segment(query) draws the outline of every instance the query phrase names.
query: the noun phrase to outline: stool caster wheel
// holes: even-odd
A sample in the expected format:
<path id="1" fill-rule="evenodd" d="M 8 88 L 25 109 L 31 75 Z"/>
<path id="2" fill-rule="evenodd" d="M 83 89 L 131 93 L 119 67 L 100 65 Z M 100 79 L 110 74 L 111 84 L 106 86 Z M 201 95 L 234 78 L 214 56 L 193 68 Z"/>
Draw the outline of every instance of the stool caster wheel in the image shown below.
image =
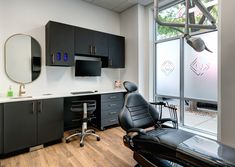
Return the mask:
<path id="1" fill-rule="evenodd" d="M 67 143 L 70 143 L 70 141 L 68 140 L 64 141 Z"/>
<path id="2" fill-rule="evenodd" d="M 98 140 L 96 141 L 100 141 L 100 137 L 95 138 Z"/>
<path id="3" fill-rule="evenodd" d="M 80 143 L 80 147 L 83 147 L 85 145 L 82 143 Z"/>

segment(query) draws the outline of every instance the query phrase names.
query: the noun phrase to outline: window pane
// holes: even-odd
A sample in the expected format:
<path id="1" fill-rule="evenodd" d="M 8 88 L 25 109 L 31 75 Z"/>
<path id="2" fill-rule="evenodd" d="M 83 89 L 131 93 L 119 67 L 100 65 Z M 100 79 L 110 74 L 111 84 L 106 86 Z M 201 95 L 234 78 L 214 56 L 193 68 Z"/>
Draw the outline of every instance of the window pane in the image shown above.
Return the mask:
<path id="1" fill-rule="evenodd" d="M 180 69 L 180 40 L 172 40 L 174 41 L 170 41 L 157 44 L 157 94 L 169 96 L 175 96 L 179 97 L 179 89 Z"/>
<path id="2" fill-rule="evenodd" d="M 194 51 L 185 41 L 185 47 L 184 45 L 185 50 L 184 61 L 184 71 L 185 79 L 184 84 L 185 90 L 184 88 L 185 97 L 190 98 L 196 99 L 200 99 L 212 101 L 217 101 L 217 58 L 218 60 L 217 51 L 217 45 L 218 41 L 217 36 L 217 32 L 210 32 L 212 33 L 208 33 L 196 36 L 194 37 L 201 37 L 204 41 L 207 46 L 213 53 L 207 52 L 209 51 L 198 52 Z"/>
<path id="3" fill-rule="evenodd" d="M 184 123 L 185 125 L 203 130 L 217 134 L 217 104 L 210 104 L 212 103 L 193 101 L 185 100 L 185 102 Z"/>
<path id="4" fill-rule="evenodd" d="M 183 2 L 172 6 L 159 12 L 159 18 L 162 22 L 173 23 L 178 23 L 185 24 L 186 17 L 186 13 L 185 2 Z M 211 24 L 207 18 L 203 16 L 202 12 L 194 3 L 190 3 L 189 16 L 189 23 L 192 24 L 200 24 L 209 25 Z M 175 37 L 183 34 L 184 33 L 180 32 L 174 28 L 169 26 L 163 26 L 157 25 L 157 40 L 166 39 L 166 38 Z M 211 14 L 215 19 L 217 24 L 218 22 L 218 1 L 216 0 L 202 0 L 202 2 Z M 209 30 L 203 29 L 193 28 L 188 30 L 191 32 L 198 32 L 207 31 Z M 177 28 L 184 32 L 184 28 L 178 28 L 180 27 Z"/>
<path id="5" fill-rule="evenodd" d="M 159 19 L 163 22 L 174 23 L 185 23 L 185 7 L 184 3 L 180 3 L 164 10 L 160 11 L 159 15 Z M 157 37 L 158 40 L 167 38 L 174 37 L 181 35 L 182 35 L 182 33 L 171 27 L 163 26 L 159 26 L 161 25 L 157 26 L 158 30 Z M 183 31 L 184 31 L 183 28 L 178 28 Z"/>
<path id="6" fill-rule="evenodd" d="M 172 105 L 176 107 L 177 109 L 177 114 L 178 122 L 180 122 L 180 100 L 178 99 L 163 97 L 159 97 L 158 100 L 159 101 L 165 102 L 167 105 Z M 170 113 L 169 108 L 165 107 L 163 107 L 162 112 L 162 118 L 171 118 L 171 114 Z"/>

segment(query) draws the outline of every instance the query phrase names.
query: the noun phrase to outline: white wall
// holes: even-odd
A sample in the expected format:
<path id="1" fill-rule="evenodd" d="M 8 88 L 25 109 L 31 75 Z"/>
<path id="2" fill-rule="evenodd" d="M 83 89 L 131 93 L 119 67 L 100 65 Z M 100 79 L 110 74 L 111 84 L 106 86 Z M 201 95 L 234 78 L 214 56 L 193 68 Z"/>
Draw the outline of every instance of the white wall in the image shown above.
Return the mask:
<path id="1" fill-rule="evenodd" d="M 220 80 L 219 87 L 219 106 L 221 113 L 220 112 L 219 129 L 219 138 L 222 142 L 231 146 L 235 147 L 235 105 L 234 107 L 235 101 L 235 48 L 235 26 L 234 21 L 235 23 L 235 17 L 231 17 L 234 15 L 234 11 L 235 1 L 221 0 L 219 1 L 220 11 L 220 26 L 219 34 L 220 32 L 219 39 L 219 59 L 221 64 L 219 64 L 219 77 L 220 75 L 219 82 Z"/>
<path id="2" fill-rule="evenodd" d="M 138 37 L 138 5 L 132 7 L 120 14 L 120 21 L 121 29 L 120 27 L 121 35 L 125 36 L 125 69 L 122 69 L 121 72 L 121 80 L 123 81 L 127 80 L 135 83 L 138 84 Z"/>
<path id="3" fill-rule="evenodd" d="M 68 67 L 45 67 L 45 26 L 48 21 L 52 20 L 78 26 L 96 30 L 119 35 L 120 33 L 120 21 L 119 14 L 110 11 L 87 3 L 80 0 L 24 0 L 20 1 L 16 0 L 0 0 L 0 33 L 1 31 L 0 40 L 0 94 L 5 96 L 8 86 L 9 85 L 13 85 L 14 92 L 16 93 L 19 86 L 7 78 L 4 68 L 4 43 L 9 36 L 18 33 L 22 33 L 31 35 L 40 42 L 42 53 L 42 70 L 41 74 L 37 80 L 30 84 L 26 85 L 26 91 L 29 93 L 46 92 L 63 91 L 67 91 L 85 89 L 93 89 L 106 88 L 108 89 L 113 87 L 113 81 L 119 79 L 119 70 L 109 69 L 102 69 L 102 77 L 88 78 L 74 78 L 74 68 Z M 21 62 L 13 62 L 17 64 Z"/>
<path id="4" fill-rule="evenodd" d="M 146 7 L 139 5 L 137 5 L 121 13 L 120 23 L 121 25 L 121 34 L 126 37 L 126 68 L 121 71 L 121 78 L 123 81 L 128 80 L 138 84 L 139 88 L 139 92 L 146 98 L 150 98 L 149 89 L 149 79 L 152 74 L 149 67 L 152 67 L 151 61 L 152 49 L 153 49 L 152 44 L 152 39 L 153 37 L 151 24 L 152 26 L 151 7 Z"/>

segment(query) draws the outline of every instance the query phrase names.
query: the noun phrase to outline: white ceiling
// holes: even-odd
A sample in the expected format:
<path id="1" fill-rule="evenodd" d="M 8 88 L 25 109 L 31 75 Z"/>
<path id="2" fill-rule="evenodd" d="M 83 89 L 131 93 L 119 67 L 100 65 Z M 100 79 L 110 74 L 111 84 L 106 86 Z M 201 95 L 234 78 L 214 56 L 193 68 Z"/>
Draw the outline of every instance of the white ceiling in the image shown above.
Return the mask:
<path id="1" fill-rule="evenodd" d="M 153 2 L 153 0 L 83 0 L 85 1 L 101 7 L 114 11 L 120 13 L 129 8 L 139 3 L 140 4 L 145 6 Z"/>
<path id="2" fill-rule="evenodd" d="M 152 1 L 154 0 L 82 0 L 87 2 L 113 11 L 120 13 L 129 8 L 137 4 L 140 4 L 144 6 L 148 5 L 154 2 Z M 159 0 L 159 7 L 161 7 L 163 8 L 168 6 L 168 4 L 177 3 L 178 3 L 183 0 Z"/>

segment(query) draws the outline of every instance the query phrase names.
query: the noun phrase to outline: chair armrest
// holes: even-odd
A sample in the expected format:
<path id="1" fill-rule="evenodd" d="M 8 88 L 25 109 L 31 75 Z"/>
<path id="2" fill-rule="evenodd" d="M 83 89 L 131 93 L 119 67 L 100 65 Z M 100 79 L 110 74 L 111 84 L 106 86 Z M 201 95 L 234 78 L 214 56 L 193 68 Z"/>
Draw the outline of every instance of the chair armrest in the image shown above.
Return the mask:
<path id="1" fill-rule="evenodd" d="M 128 130 L 127 129 L 127 134 L 131 132 L 137 132 L 139 134 L 145 135 L 146 133 L 147 132 L 143 129 L 139 128 L 132 128 Z"/>
<path id="2" fill-rule="evenodd" d="M 174 123 L 178 123 L 176 122 L 178 121 L 170 118 L 161 118 L 163 119 L 159 120 L 159 123 L 162 124 L 169 121 Z"/>
<path id="3" fill-rule="evenodd" d="M 159 127 L 160 124 L 160 128 L 165 122 L 170 122 L 168 121 L 172 122 L 173 128 L 178 129 L 178 120 L 176 119 L 177 120 L 170 118 L 164 118 L 160 120 L 159 120 L 155 126 Z"/>
<path id="4" fill-rule="evenodd" d="M 162 102 L 148 102 L 153 105 L 157 105 L 166 106 L 166 103 Z"/>

